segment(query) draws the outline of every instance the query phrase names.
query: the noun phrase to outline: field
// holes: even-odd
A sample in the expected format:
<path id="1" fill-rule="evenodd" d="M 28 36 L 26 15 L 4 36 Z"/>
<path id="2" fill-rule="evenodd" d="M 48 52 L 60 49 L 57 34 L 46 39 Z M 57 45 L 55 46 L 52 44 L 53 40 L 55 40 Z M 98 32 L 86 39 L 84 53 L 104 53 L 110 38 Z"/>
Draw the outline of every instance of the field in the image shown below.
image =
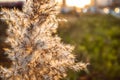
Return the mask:
<path id="1" fill-rule="evenodd" d="M 91 14 L 83 14 L 79 16 L 67 15 L 62 15 L 62 17 L 64 17 L 69 20 L 68 21 L 67 23 L 60 22 L 58 31 L 59 35 L 60 36 L 62 37 L 62 41 L 64 41 L 64 43 L 68 43 L 74 45 L 75 47 L 75 49 L 73 53 L 76 55 L 77 59 L 76 61 L 89 62 L 90 64 L 88 67 L 88 71 L 82 71 L 77 73 L 70 71 L 67 72 L 69 73 L 68 80 L 90 80 L 120 80 L 120 19 L 114 17 L 110 15 Z"/>

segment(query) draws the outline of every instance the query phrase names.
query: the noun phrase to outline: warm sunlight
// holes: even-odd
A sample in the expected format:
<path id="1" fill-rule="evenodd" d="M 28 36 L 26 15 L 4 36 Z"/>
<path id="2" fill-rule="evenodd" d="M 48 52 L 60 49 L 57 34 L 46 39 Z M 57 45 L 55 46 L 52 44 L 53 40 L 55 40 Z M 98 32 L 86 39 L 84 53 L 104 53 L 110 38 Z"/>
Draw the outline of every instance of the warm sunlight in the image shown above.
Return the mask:
<path id="1" fill-rule="evenodd" d="M 66 4 L 69 6 L 73 6 L 82 8 L 86 5 L 90 4 L 91 2 L 91 0 L 66 0 Z"/>

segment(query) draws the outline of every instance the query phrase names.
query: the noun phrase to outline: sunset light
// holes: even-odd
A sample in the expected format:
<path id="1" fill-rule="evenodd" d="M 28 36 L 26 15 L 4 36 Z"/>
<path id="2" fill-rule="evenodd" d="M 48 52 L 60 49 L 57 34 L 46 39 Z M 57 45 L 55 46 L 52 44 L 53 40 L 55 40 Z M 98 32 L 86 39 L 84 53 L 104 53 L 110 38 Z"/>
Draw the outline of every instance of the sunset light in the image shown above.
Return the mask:
<path id="1" fill-rule="evenodd" d="M 66 1 L 67 6 L 73 6 L 82 8 L 91 3 L 91 0 L 66 0 Z"/>

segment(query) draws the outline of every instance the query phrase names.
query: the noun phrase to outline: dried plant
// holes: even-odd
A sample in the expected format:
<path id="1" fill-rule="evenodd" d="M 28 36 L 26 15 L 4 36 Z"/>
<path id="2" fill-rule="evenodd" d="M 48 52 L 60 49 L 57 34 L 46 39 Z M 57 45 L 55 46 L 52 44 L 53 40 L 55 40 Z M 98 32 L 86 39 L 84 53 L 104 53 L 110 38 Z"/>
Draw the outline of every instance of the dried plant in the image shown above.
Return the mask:
<path id="1" fill-rule="evenodd" d="M 12 10 L 7 9 L 3 9 L 2 11 L 4 14 L 1 19 L 5 21 L 8 25 L 9 29 L 7 31 L 8 37 L 6 41 L 5 42 L 11 45 L 11 48 L 4 48 L 6 55 L 7 53 L 9 57 L 12 61 L 12 65 L 11 68 L 8 69 L 4 67 L 0 66 L 0 77 L 4 78 L 2 79 L 5 80 L 58 80 L 66 76 L 67 67 L 68 68 L 73 69 L 76 71 L 80 70 L 86 67 L 86 64 L 79 62 L 80 63 L 75 63 L 75 56 L 72 54 L 70 53 L 73 51 L 74 47 L 70 45 L 67 45 L 61 42 L 61 39 L 57 36 L 56 31 L 56 30 L 58 26 L 58 21 L 56 17 L 57 13 L 58 13 L 56 9 L 56 5 L 54 0 L 27 0 L 25 4 L 24 5 L 23 10 L 21 11 L 17 9 L 10 9 Z"/>

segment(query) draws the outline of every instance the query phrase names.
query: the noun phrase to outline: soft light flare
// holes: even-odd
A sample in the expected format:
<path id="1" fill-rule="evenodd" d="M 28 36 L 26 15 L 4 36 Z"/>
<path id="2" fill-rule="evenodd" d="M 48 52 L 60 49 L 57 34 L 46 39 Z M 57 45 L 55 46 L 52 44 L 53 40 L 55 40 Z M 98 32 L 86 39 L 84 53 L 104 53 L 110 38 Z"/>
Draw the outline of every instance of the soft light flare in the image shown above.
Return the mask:
<path id="1" fill-rule="evenodd" d="M 91 0 L 66 0 L 67 7 L 68 6 L 72 6 L 82 8 L 91 3 Z"/>
<path id="2" fill-rule="evenodd" d="M 109 9 L 107 8 L 105 8 L 103 9 L 104 13 L 108 14 L 109 13 Z"/>
<path id="3" fill-rule="evenodd" d="M 120 13 L 120 8 L 115 8 L 115 10 L 113 10 L 117 13 Z"/>

